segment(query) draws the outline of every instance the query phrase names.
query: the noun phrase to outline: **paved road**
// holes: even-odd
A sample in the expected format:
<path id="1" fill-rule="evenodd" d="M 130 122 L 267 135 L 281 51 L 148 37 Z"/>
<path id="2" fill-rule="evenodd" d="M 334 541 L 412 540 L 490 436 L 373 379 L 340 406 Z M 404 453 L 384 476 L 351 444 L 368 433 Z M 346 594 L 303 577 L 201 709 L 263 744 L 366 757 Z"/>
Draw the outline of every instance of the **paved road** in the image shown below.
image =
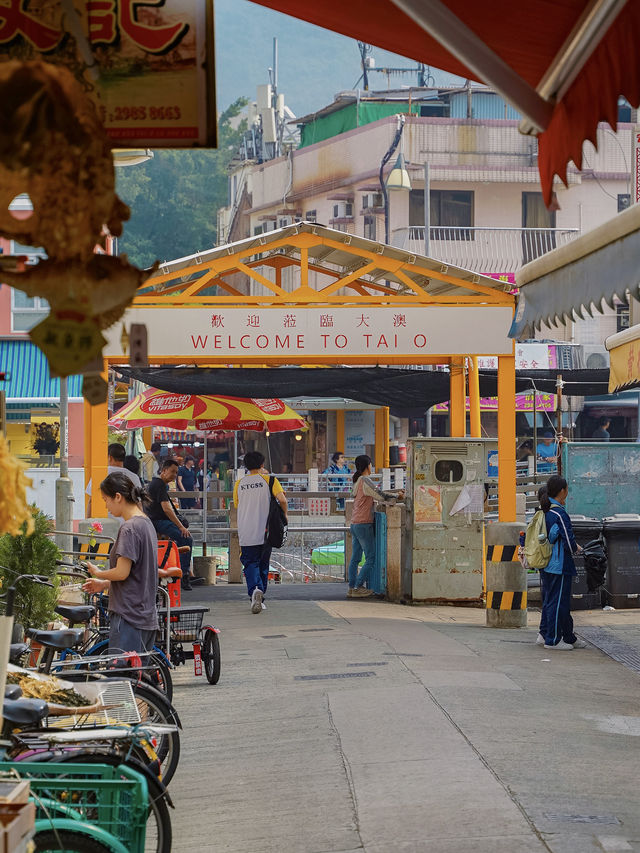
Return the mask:
<path id="1" fill-rule="evenodd" d="M 345 600 L 342 585 L 273 586 L 265 613 L 253 616 L 241 586 L 208 588 L 188 595 L 212 606 L 214 621 L 222 629 L 223 669 L 220 684 L 212 688 L 184 667 L 177 673 L 175 701 L 185 725 L 181 765 L 171 787 L 176 809 L 173 816 L 175 851 L 223 851 L 227 853 L 414 853 L 543 853 L 640 850 L 640 814 L 637 776 L 640 727 L 640 682 L 633 661 L 640 658 L 640 611 L 582 613 L 576 617 L 584 636 L 606 646 L 606 637 L 618 644 L 619 663 L 599 648 L 550 653 L 534 645 L 537 615 L 531 613 L 529 629 L 500 631 L 484 628 L 484 612 L 472 609 L 407 607 L 368 600 Z"/>

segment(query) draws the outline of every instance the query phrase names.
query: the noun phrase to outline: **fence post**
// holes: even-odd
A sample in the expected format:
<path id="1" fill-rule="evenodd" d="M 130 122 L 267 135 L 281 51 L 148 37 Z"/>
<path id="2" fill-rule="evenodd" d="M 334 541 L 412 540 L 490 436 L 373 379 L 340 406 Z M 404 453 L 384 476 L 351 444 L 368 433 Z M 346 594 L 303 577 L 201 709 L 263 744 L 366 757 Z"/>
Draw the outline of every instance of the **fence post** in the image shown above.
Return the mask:
<path id="1" fill-rule="evenodd" d="M 527 626 L 527 573 L 518 558 L 519 535 L 524 526 L 518 523 L 495 522 L 485 527 L 486 559 L 486 626 L 498 628 L 521 628 Z"/>
<path id="2" fill-rule="evenodd" d="M 242 583 L 242 565 L 240 559 L 240 550 L 238 532 L 230 532 L 229 537 L 229 566 L 228 583 Z M 237 528 L 237 508 L 232 505 L 229 511 L 229 526 L 232 528 Z"/>
<path id="3" fill-rule="evenodd" d="M 403 596 L 402 571 L 402 546 L 405 506 L 401 502 L 392 506 L 386 506 L 387 526 L 387 598 L 391 601 L 400 601 Z"/>
<path id="4" fill-rule="evenodd" d="M 345 527 L 347 528 L 345 531 L 345 542 L 344 553 L 345 557 L 344 572 L 344 580 L 348 582 L 347 570 L 352 554 L 352 541 L 349 529 L 351 522 L 354 500 L 348 497 L 345 501 Z"/>

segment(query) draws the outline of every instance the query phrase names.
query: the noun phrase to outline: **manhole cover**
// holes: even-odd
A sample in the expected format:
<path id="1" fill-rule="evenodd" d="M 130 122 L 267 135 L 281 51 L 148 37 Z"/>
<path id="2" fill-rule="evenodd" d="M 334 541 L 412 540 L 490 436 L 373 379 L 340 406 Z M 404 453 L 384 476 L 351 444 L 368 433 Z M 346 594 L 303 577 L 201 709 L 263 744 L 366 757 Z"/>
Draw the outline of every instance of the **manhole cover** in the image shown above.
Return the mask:
<path id="1" fill-rule="evenodd" d="M 307 681 L 316 680 L 327 680 L 347 678 L 368 677 L 375 676 L 376 672 L 362 671 L 356 671 L 358 672 L 311 675 L 294 676 L 294 680 L 303 680 Z"/>
<path id="2" fill-rule="evenodd" d="M 545 813 L 544 817 L 549 820 L 577 823 L 596 824 L 620 824 L 620 822 L 615 816 L 609 815 L 576 815 L 556 813 Z"/>
<path id="3" fill-rule="evenodd" d="M 613 634 L 605 630 L 594 627 L 581 627 L 579 630 L 581 636 L 613 659 L 636 673 L 640 673 L 640 652 L 634 647 L 620 640 Z"/>
<path id="4" fill-rule="evenodd" d="M 301 633 L 302 632 L 323 632 L 335 630 L 333 628 L 329 627 L 316 627 L 318 628 L 299 629 Z"/>
<path id="5" fill-rule="evenodd" d="M 421 653 L 412 653 L 392 652 L 386 652 L 382 655 L 392 656 L 413 657 L 420 657 L 425 656 Z"/>

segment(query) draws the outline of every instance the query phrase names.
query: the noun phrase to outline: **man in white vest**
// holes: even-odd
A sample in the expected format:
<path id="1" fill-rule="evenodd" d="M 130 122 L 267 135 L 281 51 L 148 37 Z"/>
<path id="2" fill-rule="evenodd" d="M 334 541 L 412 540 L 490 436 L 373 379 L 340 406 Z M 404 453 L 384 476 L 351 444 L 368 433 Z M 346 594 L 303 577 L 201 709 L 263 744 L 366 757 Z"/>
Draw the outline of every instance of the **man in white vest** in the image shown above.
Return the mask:
<path id="1" fill-rule="evenodd" d="M 251 612 L 258 615 L 265 607 L 263 600 L 267 590 L 271 547 L 265 542 L 266 530 L 270 505 L 269 474 L 263 471 L 264 457 L 259 451 L 245 453 L 244 464 L 249 473 L 235 483 L 233 496 L 234 504 L 238 510 L 238 533 L 241 550 L 241 560 L 244 570 L 248 594 L 251 600 Z M 287 516 L 287 502 L 281 483 L 274 477 L 273 494 Z"/>

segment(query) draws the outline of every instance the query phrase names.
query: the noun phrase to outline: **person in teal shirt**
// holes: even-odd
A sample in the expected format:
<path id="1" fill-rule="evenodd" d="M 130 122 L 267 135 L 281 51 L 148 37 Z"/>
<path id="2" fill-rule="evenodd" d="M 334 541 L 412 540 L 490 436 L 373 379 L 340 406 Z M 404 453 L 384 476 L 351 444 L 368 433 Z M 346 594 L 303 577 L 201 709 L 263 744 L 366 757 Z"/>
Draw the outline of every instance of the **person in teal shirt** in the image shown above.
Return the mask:
<path id="1" fill-rule="evenodd" d="M 537 445 L 537 471 L 543 473 L 549 473 L 557 470 L 558 443 L 555 439 L 554 433 L 550 430 L 546 430 L 542 435 L 542 442 Z"/>

